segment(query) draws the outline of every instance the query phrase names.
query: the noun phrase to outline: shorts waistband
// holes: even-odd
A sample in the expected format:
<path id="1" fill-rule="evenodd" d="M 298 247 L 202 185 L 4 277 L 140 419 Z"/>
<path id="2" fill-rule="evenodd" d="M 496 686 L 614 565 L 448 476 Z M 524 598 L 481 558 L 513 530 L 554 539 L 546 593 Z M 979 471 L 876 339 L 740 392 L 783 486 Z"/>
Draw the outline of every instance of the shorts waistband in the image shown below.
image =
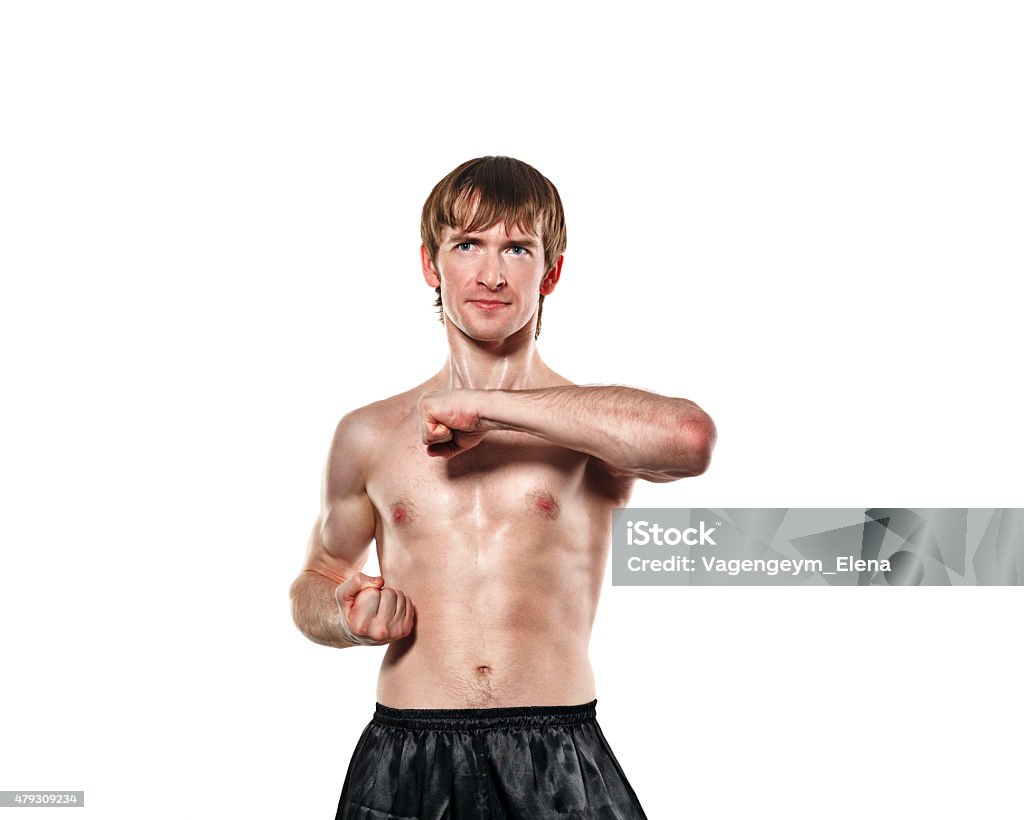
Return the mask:
<path id="1" fill-rule="evenodd" d="M 597 699 L 585 704 L 562 706 L 533 706 L 472 709 L 400 709 L 384 706 L 378 702 L 372 722 L 385 726 L 409 729 L 455 731 L 501 728 L 531 728 L 580 724 L 595 720 Z"/>

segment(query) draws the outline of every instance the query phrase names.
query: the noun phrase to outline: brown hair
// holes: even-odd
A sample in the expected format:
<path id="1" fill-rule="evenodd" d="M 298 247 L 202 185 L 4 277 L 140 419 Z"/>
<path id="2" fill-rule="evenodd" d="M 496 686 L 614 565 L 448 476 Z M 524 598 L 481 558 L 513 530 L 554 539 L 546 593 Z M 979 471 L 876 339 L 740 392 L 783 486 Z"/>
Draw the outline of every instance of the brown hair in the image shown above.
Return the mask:
<path id="1" fill-rule="evenodd" d="M 446 228 L 459 229 L 469 232 L 485 231 L 499 222 L 531 234 L 539 226 L 546 270 L 550 269 L 566 248 L 566 231 L 563 208 L 557 189 L 549 180 L 525 162 L 505 156 L 488 156 L 467 161 L 456 168 L 435 185 L 423 206 L 421 221 L 421 239 L 432 261 L 436 262 L 436 255 Z M 539 336 L 544 294 L 539 298 L 538 319 L 535 337 Z M 434 306 L 443 312 L 440 286 Z"/>

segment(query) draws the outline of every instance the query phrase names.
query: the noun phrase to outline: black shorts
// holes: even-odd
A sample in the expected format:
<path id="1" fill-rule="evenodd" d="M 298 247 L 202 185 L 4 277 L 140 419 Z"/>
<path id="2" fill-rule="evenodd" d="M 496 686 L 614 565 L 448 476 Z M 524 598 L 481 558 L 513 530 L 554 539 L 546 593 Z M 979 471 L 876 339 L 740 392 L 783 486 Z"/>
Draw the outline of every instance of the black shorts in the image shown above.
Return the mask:
<path id="1" fill-rule="evenodd" d="M 335 820 L 646 820 L 645 814 L 596 721 L 596 700 L 582 705 L 445 710 L 427 709 L 394 709 L 377 704 L 375 715 L 360 737 L 349 766 Z"/>

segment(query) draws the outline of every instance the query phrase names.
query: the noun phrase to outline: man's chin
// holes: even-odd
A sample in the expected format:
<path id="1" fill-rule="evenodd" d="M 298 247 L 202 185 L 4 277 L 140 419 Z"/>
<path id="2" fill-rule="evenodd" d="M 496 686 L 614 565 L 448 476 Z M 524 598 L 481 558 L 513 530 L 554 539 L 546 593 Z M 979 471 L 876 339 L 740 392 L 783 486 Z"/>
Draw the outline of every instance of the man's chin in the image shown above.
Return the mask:
<path id="1" fill-rule="evenodd" d="M 525 326 L 517 327 L 504 325 L 500 327 L 482 327 L 470 324 L 466 325 L 457 325 L 463 334 L 471 340 L 483 343 L 501 342 L 526 332 Z"/>

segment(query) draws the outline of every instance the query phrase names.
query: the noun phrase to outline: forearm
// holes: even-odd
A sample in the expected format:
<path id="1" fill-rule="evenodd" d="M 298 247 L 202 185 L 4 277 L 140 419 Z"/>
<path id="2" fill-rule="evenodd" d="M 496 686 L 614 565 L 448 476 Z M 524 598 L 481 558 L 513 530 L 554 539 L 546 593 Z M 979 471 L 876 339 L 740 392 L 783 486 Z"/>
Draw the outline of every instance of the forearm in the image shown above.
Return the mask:
<path id="1" fill-rule="evenodd" d="M 360 644 L 350 639 L 342 624 L 340 609 L 335 594 L 338 584 L 315 572 L 305 571 L 293 583 L 290 592 L 293 620 L 300 631 L 310 640 L 322 645 L 343 648 Z"/>
<path id="2" fill-rule="evenodd" d="M 652 473 L 675 477 L 700 474 L 706 469 L 715 440 L 715 427 L 709 416 L 691 401 L 661 396 L 632 388 L 613 386 L 580 387 L 568 386 L 516 391 L 479 391 L 481 426 L 486 429 L 515 430 L 532 434 L 569 448 L 592 455 L 617 468 L 643 475 Z"/>

